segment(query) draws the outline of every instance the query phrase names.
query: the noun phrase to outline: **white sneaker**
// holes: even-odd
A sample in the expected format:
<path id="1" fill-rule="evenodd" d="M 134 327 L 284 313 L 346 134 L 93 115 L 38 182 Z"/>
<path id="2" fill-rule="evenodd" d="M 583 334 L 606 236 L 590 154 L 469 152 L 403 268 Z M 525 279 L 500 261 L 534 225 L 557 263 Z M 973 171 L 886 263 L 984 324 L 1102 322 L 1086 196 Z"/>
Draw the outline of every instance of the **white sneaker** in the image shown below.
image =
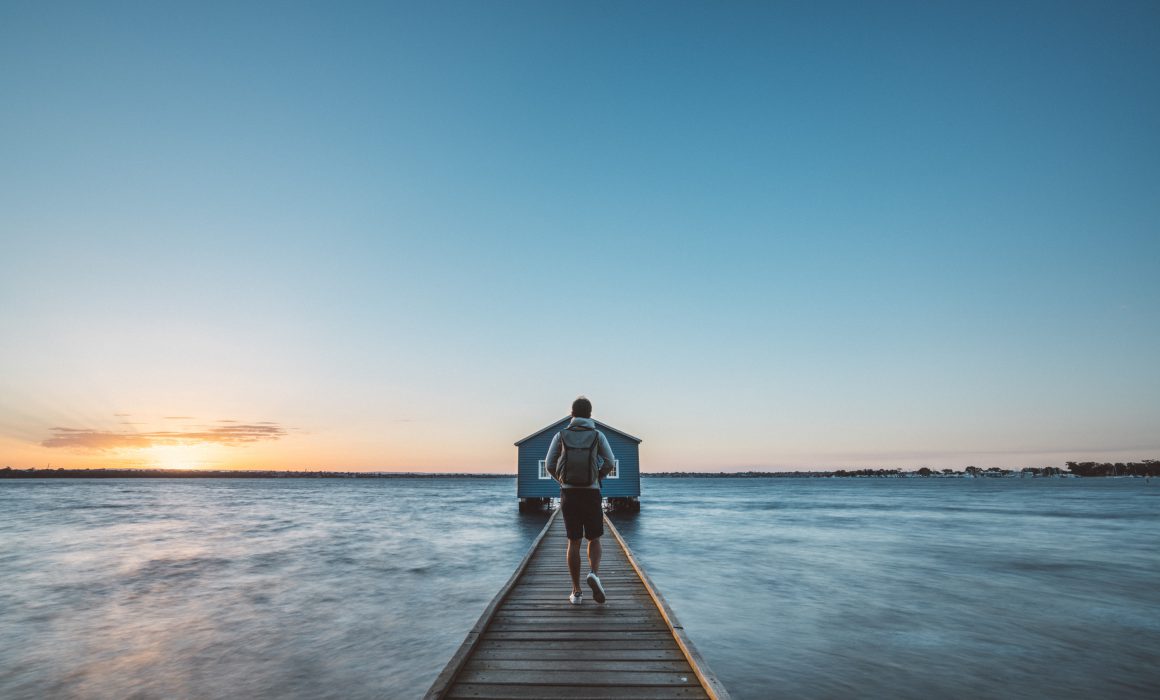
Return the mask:
<path id="1" fill-rule="evenodd" d="M 580 605 L 583 599 L 582 597 L 582 593 L 573 593 L 569 595 L 569 600 L 572 605 Z"/>
<path id="2" fill-rule="evenodd" d="M 605 593 L 601 582 L 598 576 L 594 573 L 588 573 L 586 580 L 589 586 L 592 590 L 594 600 L 598 603 L 604 603 L 606 599 Z"/>

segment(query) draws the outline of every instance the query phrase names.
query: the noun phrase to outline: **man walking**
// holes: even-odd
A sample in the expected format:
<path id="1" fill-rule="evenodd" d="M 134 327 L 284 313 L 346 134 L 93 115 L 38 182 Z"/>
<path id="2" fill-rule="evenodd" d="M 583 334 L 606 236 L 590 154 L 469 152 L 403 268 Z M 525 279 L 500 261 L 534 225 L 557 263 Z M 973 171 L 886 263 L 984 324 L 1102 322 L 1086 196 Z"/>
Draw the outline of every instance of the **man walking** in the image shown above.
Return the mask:
<path id="1" fill-rule="evenodd" d="M 602 550 L 599 538 L 603 535 L 603 515 L 601 491 L 601 479 L 611 472 L 615 463 L 613 454 L 606 436 L 596 428 L 591 416 L 592 404 L 586 397 L 580 396 L 573 402 L 569 426 L 552 438 L 545 463 L 549 474 L 559 482 L 561 491 L 561 508 L 568 539 L 566 559 L 572 582 L 572 590 L 568 600 L 574 605 L 582 604 L 582 591 L 580 585 L 580 543 L 585 537 L 588 541 L 588 558 L 591 570 L 586 579 L 595 601 L 602 604 L 606 598 L 598 573 Z"/>

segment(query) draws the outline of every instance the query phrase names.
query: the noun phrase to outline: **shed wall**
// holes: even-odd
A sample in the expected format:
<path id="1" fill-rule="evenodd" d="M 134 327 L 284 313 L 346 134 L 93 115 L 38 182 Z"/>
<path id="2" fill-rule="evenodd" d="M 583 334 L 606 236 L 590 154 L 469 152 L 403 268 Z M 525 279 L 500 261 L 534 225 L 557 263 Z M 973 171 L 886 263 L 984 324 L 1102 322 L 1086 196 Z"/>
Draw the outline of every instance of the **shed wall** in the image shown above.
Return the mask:
<path id="1" fill-rule="evenodd" d="M 538 479 L 538 461 L 545 458 L 552 438 L 567 425 L 567 420 L 563 420 L 529 439 L 518 447 L 517 497 L 559 497 L 559 486 L 553 479 Z M 602 430 L 609 442 L 611 448 L 619 463 L 619 479 L 605 479 L 602 484 L 602 496 L 607 497 L 640 496 L 639 444 L 612 431 Z"/>

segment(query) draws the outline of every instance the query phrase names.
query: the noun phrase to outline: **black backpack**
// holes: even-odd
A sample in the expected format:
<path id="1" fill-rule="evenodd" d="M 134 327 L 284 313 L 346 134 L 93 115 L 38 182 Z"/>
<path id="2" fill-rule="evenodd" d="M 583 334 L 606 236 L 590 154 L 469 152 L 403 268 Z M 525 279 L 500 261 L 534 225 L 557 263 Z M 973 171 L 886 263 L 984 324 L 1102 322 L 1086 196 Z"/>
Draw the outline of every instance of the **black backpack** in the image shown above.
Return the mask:
<path id="1" fill-rule="evenodd" d="M 597 463 L 599 446 L 599 433 L 591 428 L 572 426 L 559 433 L 561 451 L 557 464 L 557 475 L 562 483 L 569 486 L 590 486 L 596 482 L 598 477 Z"/>

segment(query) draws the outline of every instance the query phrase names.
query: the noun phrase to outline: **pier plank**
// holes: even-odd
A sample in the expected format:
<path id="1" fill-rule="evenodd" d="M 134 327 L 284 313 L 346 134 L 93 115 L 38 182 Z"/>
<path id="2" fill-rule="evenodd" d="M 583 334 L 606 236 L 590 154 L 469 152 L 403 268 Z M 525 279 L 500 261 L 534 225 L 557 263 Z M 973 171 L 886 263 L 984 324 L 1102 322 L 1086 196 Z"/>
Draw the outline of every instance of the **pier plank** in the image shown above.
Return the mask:
<path id="1" fill-rule="evenodd" d="M 605 671 L 640 671 L 685 673 L 689 667 L 683 658 L 676 660 L 648 660 L 594 659 L 590 657 L 565 659 L 481 659 L 477 652 L 464 668 L 469 671 L 502 671 L 506 670 L 586 672 L 590 670 Z"/>
<path id="2" fill-rule="evenodd" d="M 566 671 L 495 671 L 473 670 L 469 668 L 462 671 L 459 677 L 460 682 L 477 684 L 502 683 L 508 684 L 553 685 L 576 687 L 607 686 L 617 687 L 632 686 L 699 686 L 699 682 L 695 675 L 688 671 L 684 672 L 599 671 L 593 670 L 584 672 Z"/>
<path id="3" fill-rule="evenodd" d="M 667 632 L 655 631 L 607 631 L 603 632 L 589 631 L 585 632 L 561 630 L 520 630 L 518 631 L 495 631 L 489 632 L 488 637 L 493 640 L 520 640 L 543 641 L 558 640 L 563 641 L 574 640 L 578 641 L 591 640 L 630 640 L 667 641 L 673 636 Z"/>
<path id="4" fill-rule="evenodd" d="M 537 645 L 530 648 L 515 648 L 511 645 L 497 645 L 492 648 L 479 648 L 473 656 L 471 662 L 479 660 L 509 660 L 522 661 L 532 659 L 539 661 L 572 661 L 579 659 L 598 661 L 675 661 L 685 659 L 682 653 L 675 645 L 670 649 L 636 649 L 610 648 L 599 646 L 578 646 L 570 649 L 550 648 L 543 648 Z"/>
<path id="5" fill-rule="evenodd" d="M 589 639 L 573 640 L 528 640 L 512 639 L 494 640 L 501 643 L 492 644 L 492 637 L 484 637 L 484 644 L 480 646 L 480 652 L 502 650 L 524 654 L 519 658 L 527 658 L 532 651 L 541 650 L 545 651 L 562 650 L 570 652 L 593 653 L 607 651 L 652 650 L 675 650 L 683 655 L 674 639 L 647 640 L 618 638 L 611 640 L 593 640 Z"/>
<path id="6" fill-rule="evenodd" d="M 521 700 L 528 699 L 551 700 L 667 700 L 704 698 L 708 697 L 702 688 L 673 686 L 650 687 L 644 686 L 615 688 L 605 687 L 590 687 L 495 685 L 457 684 L 450 695 L 445 696 L 455 700 L 476 699 L 499 700 Z"/>

